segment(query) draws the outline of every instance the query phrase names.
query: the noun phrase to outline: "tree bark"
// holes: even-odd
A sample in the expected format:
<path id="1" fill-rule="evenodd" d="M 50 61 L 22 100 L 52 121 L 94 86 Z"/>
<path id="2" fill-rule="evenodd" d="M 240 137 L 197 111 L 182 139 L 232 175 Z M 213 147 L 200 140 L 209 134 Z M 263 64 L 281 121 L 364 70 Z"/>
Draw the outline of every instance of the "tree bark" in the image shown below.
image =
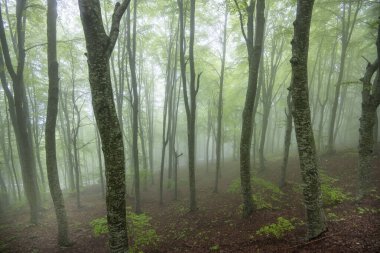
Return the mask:
<path id="1" fill-rule="evenodd" d="M 308 88 L 308 77 L 307 66 L 309 43 L 309 36 L 314 0 L 297 0 L 297 10 L 296 19 L 294 23 L 294 36 L 292 42 L 292 57 L 290 61 L 292 68 L 292 80 L 291 89 L 292 99 L 294 106 L 293 112 L 294 123 L 300 161 L 301 172 L 304 185 L 303 188 L 304 201 L 306 209 L 308 232 L 308 238 L 312 239 L 318 236 L 326 230 L 325 218 L 324 213 L 322 208 L 320 183 L 317 158 L 313 132 L 311 124 L 311 115 L 309 103 Z"/>
<path id="2" fill-rule="evenodd" d="M 245 103 L 242 116 L 242 126 L 240 148 L 240 170 L 241 186 L 243 198 L 243 216 L 248 217 L 254 210 L 254 205 L 252 197 L 250 163 L 250 152 L 252 139 L 253 123 L 253 110 L 257 88 L 257 84 L 260 61 L 262 54 L 265 19 L 264 14 L 265 4 L 265 0 L 257 0 L 256 23 L 256 32 L 255 41 L 253 41 L 253 32 L 254 8 L 255 10 L 254 1 L 251 0 L 249 5 L 247 8 L 248 15 L 247 30 L 247 35 L 246 35 L 243 24 L 241 12 L 239 10 L 242 33 L 245 39 L 248 53 L 249 72 L 248 81 L 248 87 L 247 89 Z M 236 5 L 238 6 L 237 1 L 235 0 Z"/>
<path id="3" fill-rule="evenodd" d="M 49 188 L 53 200 L 58 226 L 58 244 L 61 246 L 66 246 L 69 244 L 68 231 L 68 225 L 64 201 L 60 185 L 57 162 L 56 149 L 56 140 L 55 136 L 56 132 L 56 124 L 58 112 L 59 84 L 57 54 L 56 28 L 57 12 L 57 4 L 56 0 L 48 0 L 47 25 L 48 49 L 47 53 L 48 59 L 48 73 L 49 79 L 48 100 L 46 121 L 45 136 L 46 164 Z"/>
<path id="4" fill-rule="evenodd" d="M 81 18 L 85 36 L 89 71 L 89 79 L 91 88 L 93 108 L 102 143 L 105 162 L 107 191 L 106 190 L 107 213 L 107 217 L 109 233 L 109 244 L 111 252 L 126 252 L 128 249 L 128 244 L 126 222 L 125 182 L 124 153 L 123 138 L 114 103 L 110 72 L 109 60 L 118 36 L 120 21 L 131 0 L 125 0 L 121 3 L 116 3 L 112 19 L 111 29 L 109 35 L 106 34 L 104 28 L 101 16 L 101 10 L 99 0 L 78 0 Z"/>
<path id="5" fill-rule="evenodd" d="M 376 44 L 377 48 L 377 58 L 374 63 L 368 63 L 364 77 L 361 80 L 363 84 L 362 93 L 362 103 L 361 107 L 362 111 L 360 119 L 359 138 L 359 193 L 360 198 L 366 195 L 370 192 L 371 185 L 372 159 L 374 144 L 373 134 L 377 108 L 380 103 L 380 78 L 375 78 L 374 84 L 372 86 L 371 81 L 372 77 L 377 70 L 380 74 L 380 66 L 379 62 L 380 56 L 380 24 L 379 24 Z"/>
<path id="6" fill-rule="evenodd" d="M 289 92 L 287 98 L 287 111 L 285 111 L 286 117 L 286 125 L 284 143 L 284 147 L 283 162 L 281 168 L 281 175 L 279 185 L 280 187 L 284 187 L 286 182 L 286 172 L 288 164 L 290 146 L 291 142 L 292 124 L 293 120 L 292 115 L 292 109 L 291 92 L 291 88 L 289 88 Z"/>

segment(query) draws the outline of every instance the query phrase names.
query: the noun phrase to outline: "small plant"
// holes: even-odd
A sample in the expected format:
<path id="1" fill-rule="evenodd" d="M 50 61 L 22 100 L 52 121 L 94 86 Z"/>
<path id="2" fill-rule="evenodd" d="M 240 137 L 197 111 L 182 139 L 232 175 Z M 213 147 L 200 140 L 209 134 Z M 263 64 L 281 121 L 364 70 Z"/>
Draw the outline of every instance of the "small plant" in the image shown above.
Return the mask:
<path id="1" fill-rule="evenodd" d="M 228 187 L 227 192 L 232 193 L 240 193 L 241 186 L 241 182 L 240 179 L 236 179 L 231 182 L 231 183 Z"/>
<path id="2" fill-rule="evenodd" d="M 259 194 L 253 194 L 252 197 L 253 197 L 253 201 L 256 206 L 256 207 L 258 210 L 265 209 L 269 209 L 273 208 L 272 204 L 269 202 L 265 201 L 265 199 Z"/>
<path id="3" fill-rule="evenodd" d="M 321 183 L 322 201 L 325 206 L 334 205 L 341 203 L 346 200 L 350 199 L 349 195 L 343 192 L 343 190 L 337 187 L 333 186 L 334 183 L 338 181 L 338 179 L 336 179 L 327 175 L 323 170 L 320 174 L 321 178 Z"/>
<path id="4" fill-rule="evenodd" d="M 130 211 L 130 207 L 127 210 L 127 227 L 129 240 L 132 246 L 130 247 L 131 252 L 141 252 L 141 248 L 147 246 L 155 245 L 159 240 L 159 238 L 154 229 L 150 223 L 151 217 L 145 214 L 136 214 Z M 92 226 L 95 236 L 99 236 L 99 235 L 108 233 L 107 221 L 106 217 L 101 217 L 90 222 L 91 227 Z"/>
<path id="5" fill-rule="evenodd" d="M 358 214 L 364 214 L 368 213 L 373 214 L 380 213 L 380 209 L 373 208 L 361 207 L 357 207 L 356 211 L 357 211 Z"/>
<path id="6" fill-rule="evenodd" d="M 220 250 L 220 246 L 217 244 L 215 245 L 211 247 L 210 246 L 210 251 L 219 251 Z"/>
<path id="7" fill-rule="evenodd" d="M 282 217 L 278 217 L 276 223 L 273 223 L 262 227 L 257 231 L 256 232 L 257 235 L 272 236 L 279 238 L 283 237 L 286 233 L 291 231 L 295 229 L 295 227 L 290 220 L 287 219 Z"/>
<path id="8" fill-rule="evenodd" d="M 99 235 L 108 233 L 107 221 L 106 217 L 102 217 L 91 221 L 90 224 L 91 225 L 93 229 L 93 234 L 94 232 L 95 236 L 99 236 Z"/>
<path id="9" fill-rule="evenodd" d="M 279 187 L 269 181 L 263 179 L 256 176 L 251 179 L 252 184 L 254 188 L 254 193 L 252 196 L 254 202 L 258 210 L 263 209 L 273 209 L 273 203 L 280 202 L 283 194 Z M 240 179 L 235 179 L 230 184 L 227 191 L 231 193 L 240 193 L 241 186 Z M 271 201 L 267 201 L 268 198 Z"/>
<path id="10" fill-rule="evenodd" d="M 252 181 L 253 185 L 257 186 L 258 187 L 263 189 L 264 190 L 269 191 L 276 194 L 280 195 L 284 194 L 283 193 L 279 187 L 271 182 L 263 179 L 256 176 L 254 176 L 251 181 Z"/>
<path id="11" fill-rule="evenodd" d="M 332 212 L 328 212 L 327 215 L 328 220 L 335 221 L 341 221 L 345 220 L 344 218 L 340 218 L 338 215 Z"/>

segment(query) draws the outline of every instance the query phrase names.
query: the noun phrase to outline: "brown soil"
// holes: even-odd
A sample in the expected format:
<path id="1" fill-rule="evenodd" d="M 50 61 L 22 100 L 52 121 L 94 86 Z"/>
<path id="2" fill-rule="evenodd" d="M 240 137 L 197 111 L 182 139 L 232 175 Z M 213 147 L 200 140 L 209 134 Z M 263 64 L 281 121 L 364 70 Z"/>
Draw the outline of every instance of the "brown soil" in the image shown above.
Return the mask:
<path id="1" fill-rule="evenodd" d="M 294 191 L 294 186 L 300 182 L 300 176 L 298 162 L 295 158 L 290 160 L 287 185 L 283 189 L 284 194 L 279 202 L 269 209 L 257 210 L 249 219 L 242 219 L 240 211 L 241 199 L 239 194 L 226 192 L 228 187 L 233 179 L 238 178 L 239 162 L 226 162 L 222 170 L 223 175 L 218 194 L 212 193 L 214 178 L 214 167 L 207 173 L 205 168 L 198 168 L 197 189 L 198 211 L 191 213 L 187 212 L 188 189 L 185 170 L 181 173 L 179 200 L 173 201 L 173 193 L 170 189 L 165 192 L 164 205 L 160 206 L 158 200 L 158 184 L 152 186 L 143 192 L 142 209 L 152 217 L 152 224 L 161 240 L 157 245 L 145 248 L 143 252 L 380 252 L 380 157 L 374 159 L 374 173 L 372 178 L 376 188 L 372 195 L 363 199 L 359 202 L 352 199 L 337 205 L 324 208 L 327 214 L 334 214 L 336 217 L 328 222 L 328 231 L 313 241 L 305 241 L 306 226 L 299 222 L 305 220 L 301 193 Z M 66 201 L 70 230 L 70 235 L 73 245 L 67 248 L 59 248 L 56 244 L 56 221 L 51 203 L 47 203 L 47 209 L 42 212 L 40 224 L 32 226 L 28 224 L 28 210 L 24 205 L 14 209 L 0 219 L 0 252 L 109 252 L 107 246 L 107 236 L 94 236 L 89 221 L 106 215 L 105 202 L 101 197 L 99 185 L 85 188 L 82 192 L 83 207 L 78 209 L 75 204 L 75 195 L 67 196 Z M 353 196 L 356 191 L 356 174 L 357 156 L 349 151 L 332 156 L 321 158 L 321 164 L 326 174 L 339 180 L 334 184 Z M 289 219 L 298 218 L 296 228 L 279 239 L 272 236 L 259 236 L 255 233 L 260 227 L 275 222 L 279 216 Z M 278 180 L 280 160 L 267 163 L 267 169 L 258 176 L 276 183 Z M 127 198 L 128 205 L 133 205 L 133 198 Z"/>

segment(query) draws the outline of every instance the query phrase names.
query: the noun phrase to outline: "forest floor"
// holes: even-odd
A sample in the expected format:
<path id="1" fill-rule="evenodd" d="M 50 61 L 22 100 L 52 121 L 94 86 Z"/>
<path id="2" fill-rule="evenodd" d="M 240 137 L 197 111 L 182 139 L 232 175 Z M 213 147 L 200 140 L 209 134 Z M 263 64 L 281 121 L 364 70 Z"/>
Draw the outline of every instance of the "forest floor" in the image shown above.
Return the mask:
<path id="1" fill-rule="evenodd" d="M 239 162 L 226 162 L 222 169 L 222 175 L 218 194 L 213 193 L 214 175 L 214 166 L 210 166 L 209 172 L 204 168 L 197 168 L 197 197 L 199 209 L 191 213 L 187 211 L 188 195 L 187 172 L 182 170 L 178 200 L 173 202 L 173 190 L 166 190 L 163 205 L 159 205 L 158 184 L 148 187 L 147 191 L 142 191 L 142 210 L 152 218 L 150 222 L 159 239 L 155 243 L 156 236 L 148 236 L 148 245 L 141 249 L 145 252 L 380 252 L 380 157 L 374 158 L 374 172 L 372 179 L 375 187 L 370 195 L 359 202 L 355 200 L 357 155 L 353 152 L 345 151 L 332 156 L 321 156 L 323 191 L 329 198 L 324 195 L 328 230 L 318 238 L 312 241 L 306 241 L 305 211 L 302 201 L 300 172 L 297 158 L 290 159 L 287 176 L 288 180 L 286 186 L 280 190 L 276 187 L 279 175 L 281 160 L 267 161 L 267 167 L 263 172 L 255 173 L 254 177 L 259 178 L 253 181 L 255 197 L 258 208 L 248 219 L 241 218 L 241 198 L 239 192 Z M 60 248 L 56 245 L 56 224 L 54 212 L 50 202 L 46 204 L 46 210 L 42 212 L 40 225 L 28 225 L 28 210 L 24 205 L 12 210 L 0 219 L 0 252 L 108 252 L 106 234 L 96 236 L 89 222 L 106 215 L 105 202 L 101 197 L 100 186 L 93 186 L 82 189 L 82 207 L 77 209 L 74 194 L 67 196 L 66 201 L 72 247 Z M 133 205 L 133 198 L 127 198 L 127 205 Z M 273 225 L 263 229 L 267 225 L 278 222 L 278 226 Z M 257 231 L 264 231 L 260 235 Z"/>

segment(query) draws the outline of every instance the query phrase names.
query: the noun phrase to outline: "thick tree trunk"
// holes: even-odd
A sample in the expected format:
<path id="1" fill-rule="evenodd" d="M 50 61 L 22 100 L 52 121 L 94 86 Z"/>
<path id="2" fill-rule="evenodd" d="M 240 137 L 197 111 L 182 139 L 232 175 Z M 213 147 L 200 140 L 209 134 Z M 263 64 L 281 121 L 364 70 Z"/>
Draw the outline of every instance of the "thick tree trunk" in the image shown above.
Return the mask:
<path id="1" fill-rule="evenodd" d="M 100 4 L 98 0 L 79 0 L 79 6 L 86 42 L 89 73 L 89 79 L 91 88 L 93 108 L 102 143 L 105 162 L 107 190 L 106 194 L 107 210 L 107 217 L 109 233 L 109 245 L 112 252 L 126 252 L 128 249 L 128 241 L 126 224 L 125 177 L 125 164 L 123 138 L 119 123 L 113 98 L 113 94 L 110 73 L 109 60 L 118 36 L 120 20 L 129 4 L 131 0 L 125 0 L 121 3 L 117 3 L 114 10 L 110 33 L 107 37 L 105 33 L 100 11 Z"/>
<path id="2" fill-rule="evenodd" d="M 359 170 L 358 168 L 359 176 L 359 197 L 362 197 L 370 192 L 371 184 L 372 163 L 372 159 L 374 144 L 373 134 L 377 108 L 380 103 L 380 79 L 376 77 L 373 86 L 371 82 L 372 77 L 377 70 L 380 74 L 380 66 L 379 62 L 380 54 L 380 24 L 379 24 L 376 44 L 377 48 L 377 60 L 373 63 L 368 62 L 368 63 L 364 77 L 361 80 L 363 84 L 362 93 L 362 103 L 361 107 L 362 111 L 360 120 L 359 137 Z"/>
<path id="3" fill-rule="evenodd" d="M 57 54 L 56 30 L 57 8 L 57 4 L 56 0 L 49 0 L 48 3 L 47 19 L 48 55 L 48 71 L 49 79 L 48 100 L 46 121 L 45 136 L 46 164 L 49 187 L 53 201 L 58 225 L 58 244 L 61 246 L 65 246 L 69 244 L 68 233 L 68 225 L 64 201 L 60 185 L 57 162 L 56 149 L 56 139 L 55 135 L 56 131 L 56 124 L 58 112 L 59 84 Z"/>
<path id="4" fill-rule="evenodd" d="M 317 158 L 313 133 L 311 122 L 311 117 L 308 92 L 308 78 L 307 65 L 309 42 L 309 34 L 314 0 L 298 0 L 297 5 L 297 10 L 296 19 L 294 23 L 294 36 L 292 42 L 292 57 L 290 61 L 292 68 L 292 83 L 291 87 L 292 101 L 294 105 L 293 113 L 294 123 L 300 161 L 301 172 L 304 185 L 303 190 L 304 200 L 306 211 L 308 230 L 308 238 L 311 239 L 316 237 L 326 230 L 325 218 L 324 213 L 322 208 L 320 183 Z"/>

